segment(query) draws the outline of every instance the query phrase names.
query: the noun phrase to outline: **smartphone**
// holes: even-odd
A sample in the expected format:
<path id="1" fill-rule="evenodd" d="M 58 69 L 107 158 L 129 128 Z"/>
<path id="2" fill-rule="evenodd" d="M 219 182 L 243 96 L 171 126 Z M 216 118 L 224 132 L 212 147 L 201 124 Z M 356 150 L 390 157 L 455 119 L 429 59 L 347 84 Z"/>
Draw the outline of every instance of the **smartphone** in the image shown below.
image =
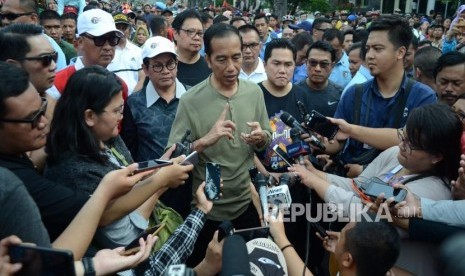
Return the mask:
<path id="1" fill-rule="evenodd" d="M 258 227 L 245 229 L 235 230 L 233 234 L 237 234 L 243 237 L 246 242 L 247 242 L 254 239 L 261 238 L 268 238 L 269 236 L 269 228 L 270 227 L 267 226 L 263 227 Z"/>
<path id="2" fill-rule="evenodd" d="M 373 199 L 375 199 L 382 193 L 384 193 L 384 199 L 387 199 L 391 197 L 394 197 L 394 203 L 398 203 L 404 200 L 407 195 L 407 190 L 398 188 L 399 189 L 395 189 L 391 186 L 383 182 L 377 181 L 372 180 L 374 179 L 370 179 L 370 180 L 365 186 L 364 194 L 368 196 Z"/>
<path id="3" fill-rule="evenodd" d="M 149 234 L 151 234 L 155 236 L 164 228 L 165 224 L 161 222 L 161 224 L 156 225 L 145 230 L 138 235 L 138 237 L 128 244 L 125 248 L 124 255 L 131 255 L 139 251 L 139 239 L 142 238 L 145 240 Z"/>
<path id="4" fill-rule="evenodd" d="M 155 159 L 153 160 L 146 161 L 140 162 L 138 162 L 138 167 L 134 172 L 134 173 L 138 173 L 166 166 L 174 164 L 170 161 L 168 161 L 159 159 Z"/>
<path id="5" fill-rule="evenodd" d="M 314 230 L 315 231 L 320 234 L 321 237 L 323 238 L 327 236 L 328 236 L 328 235 L 325 228 L 320 225 L 319 223 L 315 222 L 310 222 L 311 224 L 311 226 Z"/>
<path id="6" fill-rule="evenodd" d="M 337 133 L 339 129 L 338 126 L 334 124 L 328 119 L 323 115 L 314 110 L 312 110 L 312 111 L 309 118 L 305 123 L 306 127 L 315 132 L 321 135 L 327 137 L 330 141 L 334 138 Z"/>
<path id="7" fill-rule="evenodd" d="M 252 167 L 248 169 L 249 175 L 252 183 L 255 183 L 255 178 L 258 173 L 258 169 L 256 167 Z"/>
<path id="8" fill-rule="evenodd" d="M 276 145 L 273 147 L 273 151 L 290 167 L 292 167 L 291 160 L 285 157 L 287 157 L 287 153 L 278 146 L 280 145 Z"/>
<path id="9" fill-rule="evenodd" d="M 180 164 L 183 165 L 188 165 L 190 164 L 195 165 L 197 164 L 199 160 L 198 157 L 198 153 L 195 151 L 194 151 L 186 157 Z"/>
<path id="10" fill-rule="evenodd" d="M 11 263 L 22 263 L 22 269 L 14 275 L 75 275 L 74 261 L 72 252 L 67 250 L 60 250 L 35 246 L 26 244 L 21 244 L 17 245 L 12 245 L 8 247 L 8 253 L 10 257 Z"/>
<path id="11" fill-rule="evenodd" d="M 205 188 L 205 192 L 207 199 L 211 200 L 212 201 L 219 200 L 220 198 L 220 180 L 221 176 L 220 165 L 216 163 L 208 162 L 206 163 L 205 178 L 206 185 Z"/>

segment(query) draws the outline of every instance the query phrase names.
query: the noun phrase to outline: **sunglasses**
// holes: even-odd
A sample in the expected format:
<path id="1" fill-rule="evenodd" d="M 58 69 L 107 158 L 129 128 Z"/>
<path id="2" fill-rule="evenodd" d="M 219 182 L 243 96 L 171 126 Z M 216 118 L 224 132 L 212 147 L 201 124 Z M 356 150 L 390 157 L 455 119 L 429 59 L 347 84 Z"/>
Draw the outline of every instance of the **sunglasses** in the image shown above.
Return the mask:
<path id="1" fill-rule="evenodd" d="M 35 12 L 29 12 L 25 13 L 0 13 L 0 20 L 7 19 L 9 21 L 13 21 L 22 16 L 30 15 L 34 13 Z"/>
<path id="2" fill-rule="evenodd" d="M 110 34 L 99 36 L 93 36 L 86 33 L 80 35 L 89 39 L 93 40 L 95 46 L 100 47 L 104 46 L 107 41 L 108 41 L 109 45 L 112 46 L 117 46 L 121 39 L 121 37 L 115 34 Z"/>
<path id="3" fill-rule="evenodd" d="M 32 116 L 30 119 L 12 119 L 2 118 L 1 117 L 0 122 L 17 123 L 30 123 L 32 127 L 32 129 L 37 128 L 41 120 L 42 116 L 44 116 L 46 112 L 47 108 L 47 103 L 48 103 L 46 98 L 41 98 L 42 102 L 40 109 L 34 114 Z"/>
<path id="4" fill-rule="evenodd" d="M 49 67 L 53 60 L 56 64 L 58 58 L 58 54 L 57 52 L 53 52 L 53 53 L 43 55 L 34 57 L 26 57 L 22 59 L 25 60 L 33 60 L 40 61 L 43 67 Z"/>
<path id="5" fill-rule="evenodd" d="M 328 69 L 331 64 L 330 62 L 322 61 L 312 60 L 308 60 L 307 62 L 308 66 L 315 68 L 315 66 L 316 68 L 319 64 L 320 68 L 324 69 Z"/>

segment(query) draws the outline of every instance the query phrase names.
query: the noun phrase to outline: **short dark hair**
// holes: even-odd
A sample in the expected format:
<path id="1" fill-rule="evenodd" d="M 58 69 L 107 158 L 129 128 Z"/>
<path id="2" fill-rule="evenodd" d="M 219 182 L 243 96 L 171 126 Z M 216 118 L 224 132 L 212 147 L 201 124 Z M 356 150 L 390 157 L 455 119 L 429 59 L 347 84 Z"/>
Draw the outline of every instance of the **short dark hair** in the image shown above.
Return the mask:
<path id="1" fill-rule="evenodd" d="M 138 21 L 141 21 L 147 23 L 147 21 L 145 17 L 141 15 L 137 16 L 136 15 L 135 21 L 136 25 Z"/>
<path id="2" fill-rule="evenodd" d="M 243 21 L 245 24 L 246 22 L 242 17 L 236 16 L 238 17 L 233 17 L 230 21 L 230 25 L 233 25 L 234 22 L 239 21 Z"/>
<path id="3" fill-rule="evenodd" d="M 166 24 L 166 20 L 163 16 L 155 15 L 157 16 L 153 16 L 150 21 L 150 29 L 153 37 L 154 36 L 159 36 L 162 30 L 163 29 L 167 26 Z"/>
<path id="4" fill-rule="evenodd" d="M 364 40 L 365 41 L 367 40 L 368 36 L 368 31 L 364 29 L 354 30 L 353 41 L 353 43 L 359 42 Z"/>
<path id="5" fill-rule="evenodd" d="M 205 52 L 207 55 L 211 55 L 212 53 L 211 41 L 215 38 L 223 38 L 227 37 L 231 35 L 237 35 L 240 41 L 241 47 L 242 50 L 242 38 L 240 35 L 238 30 L 234 27 L 228 24 L 222 23 L 217 23 L 219 24 L 214 24 L 205 32 L 204 36 Z"/>
<path id="6" fill-rule="evenodd" d="M 67 13 L 65 13 L 61 15 L 61 20 L 71 19 L 75 21 L 76 23 L 77 21 L 77 15 L 73 13 L 69 12 Z"/>
<path id="7" fill-rule="evenodd" d="M 418 43 L 419 43 L 418 39 L 414 36 L 412 36 L 411 43 L 409 44 L 409 48 L 410 46 L 411 45 L 415 51 L 416 50 L 418 49 Z"/>
<path id="8" fill-rule="evenodd" d="M 354 50 L 359 49 L 361 49 L 362 45 L 362 42 L 355 42 L 357 43 L 353 43 L 349 48 L 348 53 L 349 53 Z"/>
<path id="9" fill-rule="evenodd" d="M 343 34 L 344 40 L 345 38 L 345 36 L 349 34 L 354 35 L 355 31 L 353 29 L 349 29 L 343 32 Z"/>
<path id="10" fill-rule="evenodd" d="M 437 24 L 433 25 L 432 26 L 433 29 L 438 28 L 440 28 L 444 33 L 444 26 Z"/>
<path id="11" fill-rule="evenodd" d="M 336 38 L 337 38 L 341 46 L 342 46 L 344 40 L 344 36 L 342 32 L 337 29 L 333 28 L 325 31 L 322 37 L 322 41 L 323 40 L 330 42 Z"/>
<path id="12" fill-rule="evenodd" d="M 330 43 L 326 41 L 320 40 L 322 41 L 317 41 L 312 44 L 309 48 L 306 55 L 307 59 L 309 58 L 310 51 L 313 49 L 317 49 L 325 52 L 329 52 L 331 56 L 331 60 L 333 63 L 336 59 L 336 53 L 334 49 Z"/>
<path id="13" fill-rule="evenodd" d="M 407 50 L 411 42 L 413 35 L 412 31 L 409 25 L 408 21 L 397 15 L 383 15 L 378 19 L 373 21 L 368 29 L 369 34 L 374 31 L 387 31 L 389 40 L 396 48 L 405 47 Z"/>
<path id="14" fill-rule="evenodd" d="M 56 20 L 60 21 L 61 19 L 60 15 L 56 11 L 52 10 L 45 10 L 41 12 L 39 16 L 40 24 L 43 25 L 44 21 L 47 20 Z"/>
<path id="15" fill-rule="evenodd" d="M 213 20 L 213 18 L 210 14 L 205 12 L 201 12 L 200 14 L 201 18 L 201 21 L 203 24 L 208 23 L 209 20 Z"/>
<path id="16" fill-rule="evenodd" d="M 265 14 L 266 13 L 261 13 L 259 14 L 254 17 L 254 21 L 253 22 L 255 26 L 255 22 L 256 20 L 264 18 L 267 25 L 269 23 L 269 19 L 268 18 Z"/>
<path id="17" fill-rule="evenodd" d="M 264 57 L 264 62 L 266 63 L 271 56 L 274 49 L 287 49 L 291 50 L 293 57 L 294 63 L 296 59 L 296 49 L 294 45 L 287 39 L 279 38 L 281 39 L 274 39 L 269 42 L 265 50 Z"/>
<path id="18" fill-rule="evenodd" d="M 0 60 L 0 118 L 6 115 L 7 111 L 6 107 L 5 102 L 7 98 L 20 96 L 24 92 L 26 91 L 30 84 L 29 79 L 28 73 L 23 69 L 19 67 L 9 63 Z"/>
<path id="19" fill-rule="evenodd" d="M 278 21 L 279 21 L 279 16 L 273 13 L 274 14 L 272 14 L 268 17 L 271 18 L 271 17 Z"/>
<path id="20" fill-rule="evenodd" d="M 91 108 L 96 114 L 101 114 L 106 106 L 110 103 L 114 96 L 121 92 L 122 88 L 121 82 L 115 74 L 100 66 L 95 65 L 83 68 L 72 75 L 69 80 L 62 95 L 56 105 L 54 113 L 54 119 L 51 124 L 49 136 L 47 140 L 46 149 L 48 161 L 52 162 L 57 162 L 62 158 L 68 154 L 79 154 L 101 163 L 105 162 L 108 159 L 101 152 L 99 141 L 86 124 L 84 116 L 86 110 Z"/>
<path id="21" fill-rule="evenodd" d="M 297 51 L 299 51 L 303 49 L 306 45 L 310 45 L 313 43 L 313 39 L 311 34 L 307 32 L 303 32 L 296 34 L 291 40 L 291 41 L 294 45 Z"/>
<path id="22" fill-rule="evenodd" d="M 222 22 L 228 21 L 229 24 L 229 18 L 223 15 L 219 15 L 217 16 L 213 19 L 213 24 L 224 23 Z"/>
<path id="23" fill-rule="evenodd" d="M 448 105 L 435 103 L 415 108 L 409 115 L 406 122 L 407 136 L 412 146 L 419 148 L 433 155 L 441 155 L 442 159 L 434 165 L 434 168 L 429 173 L 443 180 L 448 187 L 451 180 L 457 179 L 461 152 L 462 123 L 454 111 Z"/>
<path id="24" fill-rule="evenodd" d="M 430 79 L 434 79 L 434 71 L 436 64 L 437 61 L 442 54 L 440 50 L 438 48 L 431 46 L 427 46 L 417 50 L 414 56 L 414 67 L 420 69 L 422 73 L 426 77 Z"/>
<path id="25" fill-rule="evenodd" d="M 259 32 L 257 28 L 255 26 L 248 24 L 241 26 L 238 28 L 239 33 L 246 34 L 244 33 L 252 32 L 256 32 L 259 37 Z"/>
<path id="26" fill-rule="evenodd" d="M 449 67 L 461 64 L 465 64 L 465 54 L 461 53 L 457 51 L 451 51 L 453 52 L 448 52 L 444 54 L 437 60 L 436 65 L 434 69 L 434 76 L 435 80 L 438 74 L 438 73 L 444 69 L 444 67 Z"/>
<path id="27" fill-rule="evenodd" d="M 345 232 L 345 250 L 349 251 L 353 258 L 356 265 L 356 274 L 359 276 L 364 276 L 368 275 L 373 276 L 384 276 L 395 263 L 400 253 L 400 240 L 399 235 L 394 227 L 385 221 L 370 222 L 361 220 L 360 222 L 356 222 L 354 226 Z"/>
<path id="28" fill-rule="evenodd" d="M 431 46 L 432 46 L 432 42 L 429 40 L 425 39 L 423 40 L 418 42 L 418 47 L 422 47 L 426 45 Z"/>
<path id="29" fill-rule="evenodd" d="M 172 23 L 172 28 L 177 31 L 179 31 L 182 27 L 183 24 L 185 20 L 190 18 L 197 19 L 201 22 L 202 22 L 202 19 L 200 13 L 194 9 L 188 9 L 178 14 L 177 15 L 174 19 Z"/>
<path id="30" fill-rule="evenodd" d="M 0 49 L 2 49 L 0 52 L 0 60 L 6 61 L 8 59 L 13 59 L 19 61 L 23 60 L 27 53 L 31 51 L 31 47 L 27 41 L 27 37 L 32 36 L 43 35 L 43 29 L 41 26 L 33 24 L 12 24 L 0 30 Z"/>
<path id="31" fill-rule="evenodd" d="M 321 17 L 317 17 L 319 18 L 315 18 L 313 22 L 313 29 L 318 29 L 323 24 L 321 23 L 326 23 L 331 24 L 331 20 L 327 18 Z"/>

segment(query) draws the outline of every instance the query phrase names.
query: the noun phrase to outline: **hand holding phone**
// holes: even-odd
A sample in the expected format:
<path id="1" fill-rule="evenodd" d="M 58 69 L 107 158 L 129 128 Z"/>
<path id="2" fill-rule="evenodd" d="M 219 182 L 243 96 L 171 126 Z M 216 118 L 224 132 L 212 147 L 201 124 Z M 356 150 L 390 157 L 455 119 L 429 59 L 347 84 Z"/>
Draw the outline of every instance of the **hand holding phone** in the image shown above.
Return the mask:
<path id="1" fill-rule="evenodd" d="M 194 151 L 186 157 L 180 164 L 183 165 L 187 165 L 191 164 L 195 166 L 198 162 L 199 160 L 197 151 Z"/>
<path id="2" fill-rule="evenodd" d="M 305 123 L 306 127 L 307 128 L 331 140 L 334 138 L 337 133 L 339 129 L 339 127 L 333 123 L 323 115 L 314 110 L 312 110 L 312 111 L 309 118 Z"/>
<path id="3" fill-rule="evenodd" d="M 164 228 L 165 224 L 161 223 L 145 230 L 139 234 L 137 238 L 130 242 L 125 248 L 124 255 L 131 255 L 139 251 L 139 239 L 142 238 L 145 240 L 147 239 L 148 235 L 153 234 L 151 235 L 155 236 Z"/>
<path id="4" fill-rule="evenodd" d="M 205 176 L 205 194 L 208 200 L 213 201 L 218 200 L 220 199 L 220 195 L 221 175 L 220 165 L 215 163 L 208 162 L 206 163 Z"/>

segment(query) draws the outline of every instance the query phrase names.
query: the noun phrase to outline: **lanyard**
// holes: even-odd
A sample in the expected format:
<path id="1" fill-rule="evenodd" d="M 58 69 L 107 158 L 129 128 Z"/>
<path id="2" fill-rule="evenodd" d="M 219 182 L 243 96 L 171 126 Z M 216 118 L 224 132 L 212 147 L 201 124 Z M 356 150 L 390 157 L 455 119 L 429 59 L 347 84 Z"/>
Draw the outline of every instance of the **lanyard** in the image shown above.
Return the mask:
<path id="1" fill-rule="evenodd" d="M 110 146 L 110 151 L 112 155 L 116 158 L 118 162 L 124 166 L 128 166 L 129 165 L 124 156 L 116 150 L 116 148 L 112 146 L 111 148 Z"/>

